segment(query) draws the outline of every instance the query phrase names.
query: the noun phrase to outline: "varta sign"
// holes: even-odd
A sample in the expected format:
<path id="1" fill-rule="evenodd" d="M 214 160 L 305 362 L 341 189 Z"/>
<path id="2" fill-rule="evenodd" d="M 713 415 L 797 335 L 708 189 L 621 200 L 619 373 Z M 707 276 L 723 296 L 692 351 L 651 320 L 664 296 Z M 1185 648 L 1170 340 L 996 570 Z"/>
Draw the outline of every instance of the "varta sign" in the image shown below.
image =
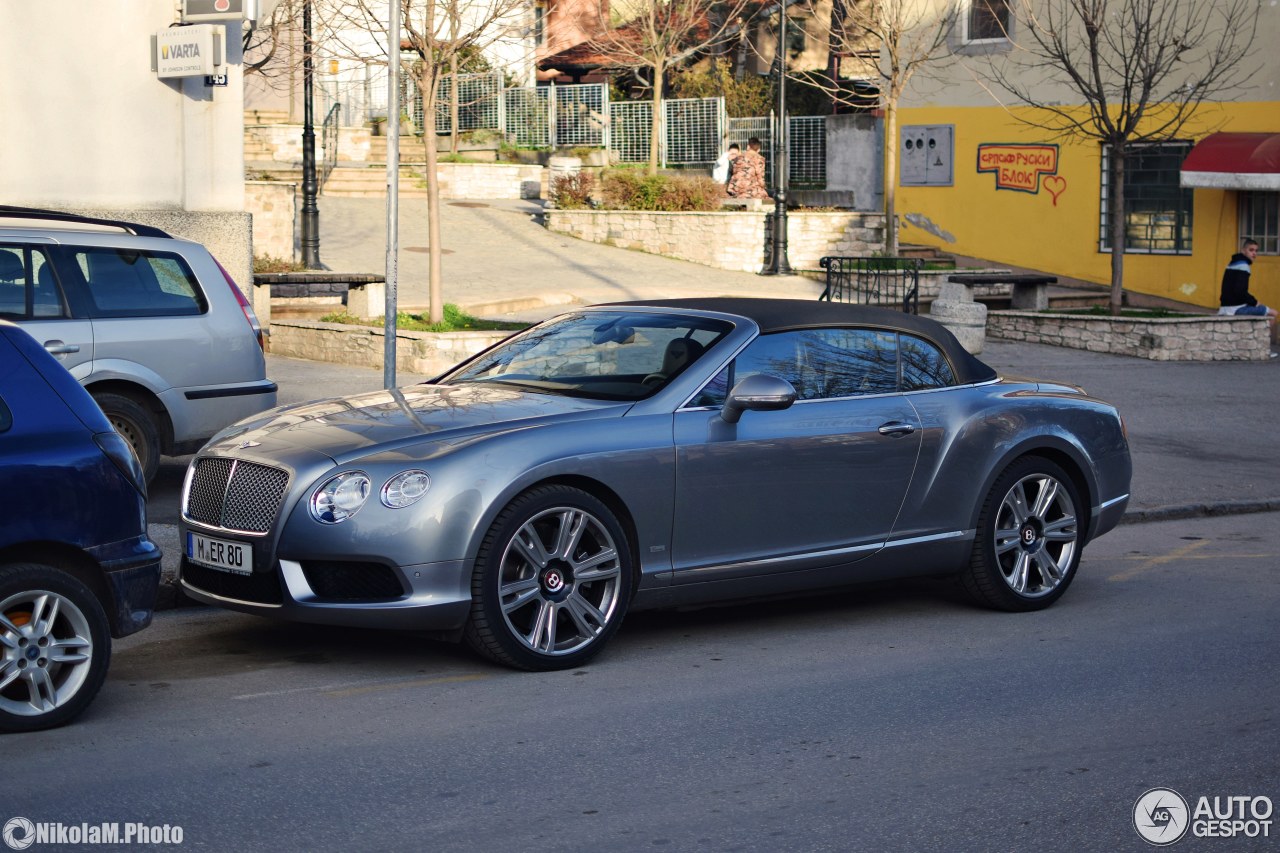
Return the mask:
<path id="1" fill-rule="evenodd" d="M 225 29 L 222 25 L 199 25 L 172 27 L 158 33 L 154 38 L 153 69 L 160 78 L 212 75 L 217 73 L 216 68 L 223 65 L 222 48 Z"/>
<path id="2" fill-rule="evenodd" d="M 161 47 L 162 60 L 198 58 L 201 56 L 198 44 L 192 43 L 169 46 L 168 44 Z"/>

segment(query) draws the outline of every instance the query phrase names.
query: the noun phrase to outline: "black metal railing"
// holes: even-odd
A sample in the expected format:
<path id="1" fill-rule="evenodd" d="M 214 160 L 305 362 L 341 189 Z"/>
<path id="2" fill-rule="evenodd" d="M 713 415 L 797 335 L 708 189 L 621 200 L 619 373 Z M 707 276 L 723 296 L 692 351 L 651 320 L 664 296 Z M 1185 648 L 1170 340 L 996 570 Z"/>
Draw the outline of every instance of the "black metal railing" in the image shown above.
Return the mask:
<path id="1" fill-rule="evenodd" d="M 819 264 L 825 271 L 826 286 L 818 300 L 897 307 L 907 313 L 918 314 L 920 259 L 896 257 L 844 257 L 828 256 L 820 259 Z"/>
<path id="2" fill-rule="evenodd" d="M 323 161 L 318 178 L 318 184 L 322 187 L 336 165 L 338 158 L 339 130 L 339 115 L 341 104 L 336 102 L 328 110 L 322 126 L 322 142 L 324 153 Z"/>

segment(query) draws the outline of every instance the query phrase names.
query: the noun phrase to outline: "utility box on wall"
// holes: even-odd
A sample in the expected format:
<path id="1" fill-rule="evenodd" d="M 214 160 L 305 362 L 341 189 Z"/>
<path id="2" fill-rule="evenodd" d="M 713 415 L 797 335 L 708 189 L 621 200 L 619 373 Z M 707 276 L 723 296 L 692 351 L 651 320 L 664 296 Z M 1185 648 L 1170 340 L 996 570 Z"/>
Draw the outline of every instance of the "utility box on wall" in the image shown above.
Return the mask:
<path id="1" fill-rule="evenodd" d="M 899 140 L 900 156 L 900 186 L 951 186 L 954 182 L 954 125 L 910 125 L 902 127 Z"/>

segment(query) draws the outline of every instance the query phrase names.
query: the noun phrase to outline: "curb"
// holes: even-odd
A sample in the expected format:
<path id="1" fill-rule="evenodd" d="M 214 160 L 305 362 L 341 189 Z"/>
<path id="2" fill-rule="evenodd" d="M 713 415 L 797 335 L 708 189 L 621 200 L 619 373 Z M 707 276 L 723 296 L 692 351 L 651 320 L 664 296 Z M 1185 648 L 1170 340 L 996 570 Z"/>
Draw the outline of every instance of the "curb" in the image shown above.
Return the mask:
<path id="1" fill-rule="evenodd" d="M 1280 499 L 1265 499 L 1254 501 L 1226 501 L 1175 505 L 1128 511 L 1121 517 L 1120 524 L 1138 524 L 1192 518 L 1237 515 L 1280 511 Z"/>

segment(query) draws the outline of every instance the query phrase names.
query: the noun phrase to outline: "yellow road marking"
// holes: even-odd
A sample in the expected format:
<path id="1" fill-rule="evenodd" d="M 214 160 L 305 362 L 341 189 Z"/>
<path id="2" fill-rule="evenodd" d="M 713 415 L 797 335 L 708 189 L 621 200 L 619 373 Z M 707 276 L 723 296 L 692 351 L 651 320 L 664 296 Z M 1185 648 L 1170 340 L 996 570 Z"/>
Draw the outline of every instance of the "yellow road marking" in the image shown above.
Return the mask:
<path id="1" fill-rule="evenodd" d="M 420 679 L 405 681 L 398 681 L 344 689 L 324 691 L 324 695 L 338 697 L 346 697 L 388 690 L 454 683 L 472 682 L 489 678 L 487 674 L 473 674 L 467 675 Z"/>
<path id="2" fill-rule="evenodd" d="M 429 685 L 482 680 L 491 676 L 477 673 L 468 675 L 442 677 L 423 679 L 395 679 L 374 684 L 349 682 L 351 686 L 340 684 L 333 684 L 238 695 L 232 698 L 239 700 L 255 699 L 284 696 L 305 693 L 321 693 L 325 695 L 342 697 L 377 691 Z"/>
<path id="3" fill-rule="evenodd" d="M 1137 566 L 1109 577 L 1108 580 L 1113 582 L 1127 580 L 1151 569 L 1188 557 L 1192 552 L 1209 544 L 1212 540 L 1205 539 L 1192 542 L 1167 554 L 1146 559 Z"/>

